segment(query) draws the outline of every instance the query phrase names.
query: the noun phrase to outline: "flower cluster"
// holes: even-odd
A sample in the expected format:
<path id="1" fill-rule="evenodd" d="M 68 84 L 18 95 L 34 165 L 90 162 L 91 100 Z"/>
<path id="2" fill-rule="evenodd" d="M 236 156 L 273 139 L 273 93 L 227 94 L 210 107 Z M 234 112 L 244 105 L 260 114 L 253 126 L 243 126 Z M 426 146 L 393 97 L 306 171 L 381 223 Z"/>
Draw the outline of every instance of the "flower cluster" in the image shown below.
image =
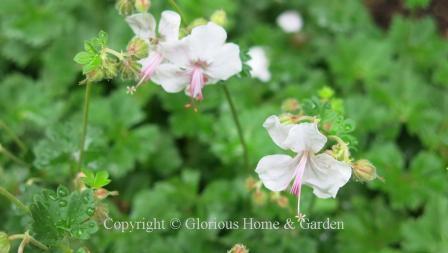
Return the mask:
<path id="1" fill-rule="evenodd" d="M 194 27 L 189 35 L 179 40 L 179 34 L 181 19 L 180 15 L 172 11 L 163 11 L 158 28 L 158 35 L 156 31 L 156 23 L 154 17 L 148 13 L 133 14 L 125 19 L 137 37 L 147 42 L 150 48 L 148 56 L 140 61 L 142 67 L 140 73 L 140 80 L 136 86 L 129 87 L 128 91 L 132 93 L 144 82 L 150 80 L 159 85 L 167 92 L 173 93 L 185 90 L 186 94 L 196 100 L 202 100 L 204 87 L 209 84 L 215 84 L 220 81 L 226 80 L 242 71 L 239 46 L 233 43 L 226 43 L 227 33 L 222 27 L 212 22 Z"/>

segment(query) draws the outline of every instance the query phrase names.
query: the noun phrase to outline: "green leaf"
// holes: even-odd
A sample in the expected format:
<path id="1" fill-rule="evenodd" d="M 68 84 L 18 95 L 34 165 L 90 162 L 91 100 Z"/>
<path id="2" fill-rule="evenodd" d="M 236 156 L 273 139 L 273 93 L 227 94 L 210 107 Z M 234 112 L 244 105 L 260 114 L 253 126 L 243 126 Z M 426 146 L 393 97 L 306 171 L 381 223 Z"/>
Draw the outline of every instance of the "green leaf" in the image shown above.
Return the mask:
<path id="1" fill-rule="evenodd" d="M 92 60 L 92 54 L 87 52 L 80 52 L 74 56 L 74 61 L 82 65 L 84 65 L 88 63 Z"/>
<path id="2" fill-rule="evenodd" d="M 112 181 L 109 179 L 109 175 L 107 171 L 103 170 L 96 173 L 93 172 L 89 170 L 85 170 L 82 172 L 84 172 L 86 176 L 84 179 L 84 183 L 91 187 L 92 188 L 96 189 L 101 188 L 109 184 Z"/>
<path id="3" fill-rule="evenodd" d="M 429 203 L 425 209 L 424 215 L 417 219 L 408 221 L 401 230 L 404 237 L 403 247 L 406 252 L 413 253 L 421 253 L 419 252 L 431 253 L 448 252 L 448 222 L 446 219 L 446 215 L 448 212 L 448 201 L 445 196 L 436 195 L 431 198 Z"/>
<path id="4" fill-rule="evenodd" d="M 9 252 L 11 247 L 10 242 L 6 233 L 0 231 L 0 253 L 7 253 Z"/>
<path id="5" fill-rule="evenodd" d="M 37 239 L 51 246 L 55 245 L 59 241 L 66 237 L 85 240 L 98 230 L 98 226 L 93 219 L 96 207 L 92 190 L 88 189 L 81 192 L 75 191 L 70 193 L 67 187 L 59 186 L 56 192 L 49 190 L 43 190 L 43 192 L 35 197 L 33 203 L 30 207 L 31 215 L 33 219 L 32 231 Z"/>

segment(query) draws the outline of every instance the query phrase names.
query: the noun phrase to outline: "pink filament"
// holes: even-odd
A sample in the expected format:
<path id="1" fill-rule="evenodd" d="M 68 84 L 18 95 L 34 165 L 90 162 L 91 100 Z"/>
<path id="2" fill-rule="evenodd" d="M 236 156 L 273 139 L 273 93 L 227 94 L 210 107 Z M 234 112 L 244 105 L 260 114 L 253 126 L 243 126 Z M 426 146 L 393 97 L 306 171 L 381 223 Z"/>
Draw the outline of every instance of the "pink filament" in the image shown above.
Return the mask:
<path id="1" fill-rule="evenodd" d="M 308 153 L 306 152 L 304 152 L 295 171 L 295 178 L 293 184 L 293 185 L 290 190 L 291 193 L 299 197 L 300 199 L 301 192 L 302 180 L 304 172 L 308 158 Z"/>
<path id="2" fill-rule="evenodd" d="M 162 55 L 158 53 L 153 53 L 149 58 L 147 66 L 146 66 L 142 69 L 140 74 L 141 76 L 141 78 L 138 84 L 137 83 L 137 87 L 139 86 L 145 81 L 149 80 L 154 73 L 157 68 L 161 63 L 163 59 Z"/>
<path id="3" fill-rule="evenodd" d="M 206 78 L 201 67 L 196 66 L 195 68 L 194 66 L 191 76 L 191 81 L 189 89 L 190 96 L 198 100 L 202 100 L 203 99 L 202 88 L 204 87 L 206 80 Z"/>

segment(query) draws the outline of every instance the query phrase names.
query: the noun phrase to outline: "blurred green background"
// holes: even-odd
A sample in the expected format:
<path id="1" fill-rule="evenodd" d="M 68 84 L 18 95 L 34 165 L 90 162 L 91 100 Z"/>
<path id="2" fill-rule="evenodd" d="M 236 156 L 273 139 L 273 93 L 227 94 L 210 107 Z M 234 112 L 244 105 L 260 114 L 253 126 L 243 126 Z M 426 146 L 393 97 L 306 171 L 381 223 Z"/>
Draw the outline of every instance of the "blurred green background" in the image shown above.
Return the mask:
<path id="1" fill-rule="evenodd" d="M 312 1 L 232 0 L 177 0 L 189 20 L 210 16 L 215 10 L 225 9 L 229 20 L 229 40 L 236 42 L 245 50 L 253 46 L 264 46 L 271 63 L 272 80 L 266 84 L 248 77 L 231 79 L 226 83 L 234 98 L 248 144 L 253 169 L 262 156 L 279 152 L 261 125 L 267 116 L 280 112 L 280 105 L 287 98 L 305 99 L 316 95 L 321 88 L 329 85 L 343 101 L 346 115 L 356 122 L 355 136 L 360 141 L 354 156 L 368 158 L 376 165 L 385 182 L 375 181 L 364 185 L 351 180 L 339 193 L 337 199 L 317 200 L 309 218 L 315 220 L 330 219 L 344 221 L 344 230 L 263 231 L 259 230 L 188 230 L 122 233 L 101 230 L 88 241 L 72 242 L 73 250 L 82 245 L 95 252 L 225 252 L 237 243 L 243 243 L 253 252 L 295 252 L 306 253 L 329 252 L 352 253 L 439 253 L 448 252 L 448 173 L 447 169 L 448 149 L 448 5 L 447 1 L 413 0 L 400 1 L 372 0 L 316 0 Z M 242 151 L 227 103 L 221 89 L 210 86 L 206 88 L 198 113 L 183 107 L 190 100 L 184 93 L 167 94 L 158 86 L 148 83 L 133 96 L 125 94 L 125 86 L 132 84 L 114 80 L 94 85 L 89 130 L 87 160 L 89 169 L 108 169 L 113 181 L 107 189 L 120 191 L 120 195 L 107 201 L 110 216 L 117 220 L 139 219 L 143 217 L 178 218 L 199 217 L 203 219 L 234 220 L 245 217 L 268 220 L 283 220 L 294 216 L 295 199 L 291 197 L 287 209 L 277 205 L 266 190 L 260 197 L 248 191 L 245 180 L 255 172 L 243 170 Z M 72 57 L 82 49 L 83 42 L 103 30 L 109 33 L 111 48 L 124 48 L 133 35 L 122 17 L 117 14 L 113 1 L 46 0 L 1 0 L 0 5 L 0 119 L 26 143 L 30 150 L 22 156 L 32 167 L 22 166 L 0 155 L 0 184 L 28 203 L 40 187 L 56 188 L 60 184 L 71 185 L 69 169 L 78 148 L 84 87 L 76 85 L 83 78 Z M 30 220 L 20 217 L 7 201 L 0 198 L 0 230 L 15 233 L 23 232 Z M 299 35 L 286 34 L 276 24 L 277 15 L 289 9 L 300 11 L 305 25 Z M 15 153 L 20 151 L 6 131 L 0 130 L 0 143 Z M 168 1 L 153 0 L 150 12 L 158 17 L 162 10 L 169 8 Z M 313 198 L 310 189 L 306 187 L 302 200 L 305 210 Z M 31 178 L 37 178 L 33 184 L 25 184 Z M 39 252 L 30 246 L 25 252 Z"/>

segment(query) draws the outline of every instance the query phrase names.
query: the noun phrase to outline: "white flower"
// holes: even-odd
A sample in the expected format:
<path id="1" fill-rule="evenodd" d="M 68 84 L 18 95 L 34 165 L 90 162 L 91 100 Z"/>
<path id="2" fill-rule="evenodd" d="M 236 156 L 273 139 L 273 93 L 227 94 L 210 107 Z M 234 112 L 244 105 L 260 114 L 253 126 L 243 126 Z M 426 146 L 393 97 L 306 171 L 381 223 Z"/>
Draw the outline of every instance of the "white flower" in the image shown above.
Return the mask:
<path id="1" fill-rule="evenodd" d="M 293 158 L 288 155 L 277 154 L 265 156 L 259 162 L 257 166 L 256 171 L 264 185 L 269 189 L 276 192 L 285 190 L 292 181 L 290 192 L 298 197 L 298 213 L 300 213 L 300 201 L 301 189 L 302 183 L 313 188 L 313 193 L 320 198 L 326 198 L 335 197 L 340 187 L 346 184 L 350 178 L 352 170 L 348 164 L 338 161 L 328 154 L 325 153 L 317 154 L 324 146 L 327 140 L 325 136 L 320 133 L 315 123 L 309 123 L 291 124 L 287 125 L 281 124 L 278 116 L 271 116 L 263 123 L 272 139 L 280 148 L 287 150 L 291 150 L 297 154 Z"/>
<path id="2" fill-rule="evenodd" d="M 289 33 L 293 33 L 298 32 L 302 29 L 303 25 L 303 21 L 301 15 L 296 11 L 290 10 L 284 12 L 278 16 L 277 20 L 277 24 L 281 27 L 284 32 Z"/>
<path id="3" fill-rule="evenodd" d="M 146 41 L 149 45 L 149 53 L 147 57 L 139 61 L 142 66 L 140 74 L 141 78 L 136 87 L 131 87 L 131 90 L 135 92 L 136 88 L 141 85 L 145 81 L 151 79 L 158 74 L 158 69 L 161 63 L 165 60 L 164 49 L 171 46 L 178 41 L 181 19 L 180 15 L 172 11 L 164 11 L 161 15 L 161 19 L 158 28 L 158 35 L 156 32 L 156 22 L 154 17 L 148 13 L 141 13 L 132 15 L 127 17 L 126 20 L 136 36 Z"/>
<path id="4" fill-rule="evenodd" d="M 207 24 L 195 27 L 192 31 L 191 34 L 180 41 L 174 47 L 166 48 L 164 54 L 170 63 L 160 65 L 160 75 L 154 76 L 153 81 L 159 84 L 168 92 L 178 92 L 185 89 L 187 94 L 193 98 L 199 100 L 203 98 L 202 91 L 203 87 L 208 84 L 214 84 L 220 81 L 228 79 L 242 70 L 242 63 L 240 57 L 240 51 L 238 45 L 231 43 L 226 43 L 227 34 L 223 28 L 211 22 Z"/>
<path id="5" fill-rule="evenodd" d="M 269 60 L 267 57 L 265 50 L 261 47 L 257 46 L 258 47 L 251 47 L 248 53 L 249 54 L 251 58 L 247 63 L 251 68 L 251 76 L 257 78 L 262 81 L 264 82 L 268 82 L 271 78 L 271 74 L 269 70 Z"/>

